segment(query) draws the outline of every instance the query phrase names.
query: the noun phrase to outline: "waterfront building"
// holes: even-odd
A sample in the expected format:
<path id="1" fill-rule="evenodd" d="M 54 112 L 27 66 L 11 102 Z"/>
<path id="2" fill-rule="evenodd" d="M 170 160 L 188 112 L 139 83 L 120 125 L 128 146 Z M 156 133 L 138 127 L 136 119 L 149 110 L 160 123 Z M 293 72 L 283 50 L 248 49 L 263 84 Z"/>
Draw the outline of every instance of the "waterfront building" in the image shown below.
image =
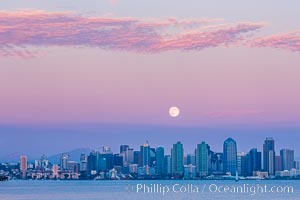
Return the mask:
<path id="1" fill-rule="evenodd" d="M 184 158 L 184 151 L 182 143 L 178 141 L 175 145 L 174 143 L 173 146 L 171 150 L 171 172 L 174 176 L 179 177 L 183 175 L 184 170 L 183 166 L 184 164 L 183 156 Z"/>
<path id="2" fill-rule="evenodd" d="M 150 147 L 148 143 L 146 143 L 140 146 L 141 158 L 141 165 L 142 167 L 146 166 L 150 166 Z"/>
<path id="3" fill-rule="evenodd" d="M 228 138 L 228 139 L 224 141 L 223 147 L 224 161 L 224 173 L 230 173 L 231 175 L 235 175 L 237 170 L 237 148 L 236 141 L 231 138 Z"/>
<path id="4" fill-rule="evenodd" d="M 80 172 L 87 172 L 88 170 L 88 156 L 84 154 L 81 154 L 80 159 Z"/>
<path id="5" fill-rule="evenodd" d="M 20 156 L 20 169 L 22 178 L 25 178 L 26 177 L 27 165 L 28 165 L 27 156 L 23 155 L 24 156 Z"/>
<path id="6" fill-rule="evenodd" d="M 156 173 L 161 175 L 163 173 L 164 161 L 164 148 L 162 147 L 157 147 L 156 150 Z"/>
<path id="7" fill-rule="evenodd" d="M 68 163 L 70 158 L 69 154 L 65 153 L 64 152 L 61 156 L 60 161 L 60 169 L 63 170 L 68 170 Z"/>
<path id="8" fill-rule="evenodd" d="M 273 138 L 269 137 L 268 136 L 265 140 L 263 147 L 263 166 L 264 171 L 268 172 L 270 176 L 271 175 L 274 175 L 275 171 L 275 142 Z"/>
<path id="9" fill-rule="evenodd" d="M 261 162 L 262 158 L 261 156 L 261 152 L 258 152 L 257 148 L 253 148 L 249 151 L 248 156 L 249 154 L 249 161 L 248 166 L 249 164 L 248 171 L 248 176 L 253 176 L 254 173 L 258 171 L 261 171 L 262 166 Z"/>
<path id="10" fill-rule="evenodd" d="M 280 152 L 280 154 L 282 162 L 282 169 L 285 170 L 292 170 L 290 169 L 294 168 L 294 150 L 288 149 L 281 149 Z"/>
<path id="11" fill-rule="evenodd" d="M 209 146 L 205 142 L 201 142 L 203 143 L 197 145 L 196 152 L 196 172 L 199 177 L 203 177 L 208 175 L 209 156 Z"/>

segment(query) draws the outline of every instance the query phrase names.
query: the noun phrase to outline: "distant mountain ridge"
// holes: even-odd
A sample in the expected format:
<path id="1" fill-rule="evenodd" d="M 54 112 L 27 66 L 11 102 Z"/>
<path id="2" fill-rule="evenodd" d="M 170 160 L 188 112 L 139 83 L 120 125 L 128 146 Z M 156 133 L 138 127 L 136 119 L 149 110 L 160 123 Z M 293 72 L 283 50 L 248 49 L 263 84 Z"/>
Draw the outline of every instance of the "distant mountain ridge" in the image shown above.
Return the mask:
<path id="1" fill-rule="evenodd" d="M 66 153 L 69 154 L 70 158 L 70 160 L 78 162 L 80 161 L 80 155 L 83 154 L 88 154 L 93 150 L 89 148 L 79 148 L 77 149 L 76 149 L 66 152 L 59 153 L 48 157 L 49 162 L 53 163 L 57 163 L 56 164 L 60 162 L 60 158 L 62 154 L 62 153 Z"/>
<path id="2" fill-rule="evenodd" d="M 74 149 L 67 152 L 62 152 L 54 155 L 48 156 L 48 158 L 49 162 L 54 163 L 56 164 L 60 162 L 60 158 L 62 154 L 62 153 L 66 153 L 70 155 L 70 160 L 72 160 L 78 162 L 80 161 L 80 155 L 83 154 L 88 154 L 93 150 L 89 148 L 77 148 L 79 149 Z M 25 155 L 27 154 L 20 152 L 15 152 L 1 157 L 0 158 L 0 164 L 1 162 L 6 163 L 6 162 L 10 163 L 16 163 L 20 161 L 20 156 Z M 29 155 L 27 155 L 29 160 L 29 162 L 31 162 L 39 158 L 32 157 Z"/>

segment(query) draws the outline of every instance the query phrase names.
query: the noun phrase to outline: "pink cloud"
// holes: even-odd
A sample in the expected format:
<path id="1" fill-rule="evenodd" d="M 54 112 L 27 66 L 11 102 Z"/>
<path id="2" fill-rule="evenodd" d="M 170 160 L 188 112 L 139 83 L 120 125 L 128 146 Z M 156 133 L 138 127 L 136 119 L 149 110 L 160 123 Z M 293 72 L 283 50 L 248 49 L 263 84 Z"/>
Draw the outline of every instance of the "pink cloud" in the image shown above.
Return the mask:
<path id="1" fill-rule="evenodd" d="M 257 30 L 265 26 L 260 23 L 254 23 L 244 22 L 233 24 L 214 24 L 220 22 L 220 19 L 177 20 L 172 18 L 166 20 L 122 18 L 86 17 L 68 12 L 48 12 L 36 10 L 25 11 L 16 11 L 12 12 L 4 11 L 0 11 L 0 55 L 5 56 L 33 56 L 28 47 L 70 46 L 96 47 L 111 50 L 122 50 L 140 53 L 154 53 L 166 51 L 181 50 L 201 50 L 205 48 L 214 47 L 233 44 L 242 39 L 246 33 Z M 213 24 L 210 26 L 204 26 L 204 24 Z"/>
<path id="2" fill-rule="evenodd" d="M 257 38 L 249 42 L 249 45 L 253 47 L 267 47 L 279 49 L 283 49 L 296 52 L 296 51 L 300 51 L 300 31 L 294 31 L 296 32 L 291 32 L 282 34 L 278 34 L 264 37 Z"/>
<path id="3" fill-rule="evenodd" d="M 208 111 L 207 116 L 211 118 L 228 118 L 237 117 L 254 116 L 258 116 L 262 114 L 263 112 L 259 110 L 223 110 L 225 111 L 221 111 L 209 112 Z"/>

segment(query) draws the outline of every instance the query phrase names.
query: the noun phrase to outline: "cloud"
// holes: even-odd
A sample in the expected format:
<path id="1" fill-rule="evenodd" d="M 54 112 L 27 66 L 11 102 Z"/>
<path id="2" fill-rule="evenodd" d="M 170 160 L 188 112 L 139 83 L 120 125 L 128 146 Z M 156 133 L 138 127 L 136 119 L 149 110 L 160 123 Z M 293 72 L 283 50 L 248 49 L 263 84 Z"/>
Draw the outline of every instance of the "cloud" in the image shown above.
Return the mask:
<path id="1" fill-rule="evenodd" d="M 228 118 L 237 117 L 254 116 L 258 116 L 262 114 L 263 112 L 259 110 L 223 110 L 225 111 L 220 111 L 210 112 L 206 113 L 208 117 L 213 118 Z"/>
<path id="2" fill-rule="evenodd" d="M 291 51 L 296 52 L 300 51 L 300 31 L 294 31 L 296 32 L 291 32 L 282 34 L 278 34 L 264 37 L 257 38 L 249 42 L 249 45 L 252 47 L 268 47 L 278 49 L 282 49 Z"/>
<path id="3" fill-rule="evenodd" d="M 31 47 L 70 46 L 96 47 L 109 50 L 121 50 L 139 53 L 157 53 L 166 51 L 197 50 L 224 45 L 227 46 L 235 43 L 247 37 L 247 33 L 258 30 L 265 25 L 261 23 L 251 23 L 247 22 L 220 24 L 221 19 L 205 19 L 179 20 L 172 18 L 166 20 L 148 19 L 124 18 L 92 17 L 87 17 L 69 12 L 49 12 L 37 10 L 25 10 L 23 11 L 0 11 L 0 55 L 5 56 L 20 56 L 27 57 L 34 56 L 34 53 L 30 51 Z"/>

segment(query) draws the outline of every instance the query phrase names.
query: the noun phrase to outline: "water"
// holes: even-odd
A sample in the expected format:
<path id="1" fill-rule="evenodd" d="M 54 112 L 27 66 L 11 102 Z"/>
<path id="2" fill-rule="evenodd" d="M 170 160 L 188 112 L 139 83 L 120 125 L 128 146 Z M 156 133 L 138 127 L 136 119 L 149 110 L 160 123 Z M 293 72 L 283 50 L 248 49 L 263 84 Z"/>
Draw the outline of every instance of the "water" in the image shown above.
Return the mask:
<path id="1" fill-rule="evenodd" d="M 233 199 L 244 200 L 250 199 L 265 200 L 269 199 L 272 200 L 300 200 L 300 181 L 295 180 L 291 181 L 241 181 L 237 182 L 231 181 L 178 181 L 174 180 L 148 181 L 66 181 L 51 181 L 13 180 L 6 182 L 0 182 L 0 199 L 3 200 L 103 200 L 114 200 L 119 199 L 130 200 L 162 199 L 166 200 L 185 199 L 225 200 L 235 200 Z M 154 184 L 157 187 L 153 189 Z M 267 188 L 264 192 L 262 189 Z M 144 191 L 144 183 L 146 187 Z M 270 192 L 272 187 L 273 192 Z"/>

